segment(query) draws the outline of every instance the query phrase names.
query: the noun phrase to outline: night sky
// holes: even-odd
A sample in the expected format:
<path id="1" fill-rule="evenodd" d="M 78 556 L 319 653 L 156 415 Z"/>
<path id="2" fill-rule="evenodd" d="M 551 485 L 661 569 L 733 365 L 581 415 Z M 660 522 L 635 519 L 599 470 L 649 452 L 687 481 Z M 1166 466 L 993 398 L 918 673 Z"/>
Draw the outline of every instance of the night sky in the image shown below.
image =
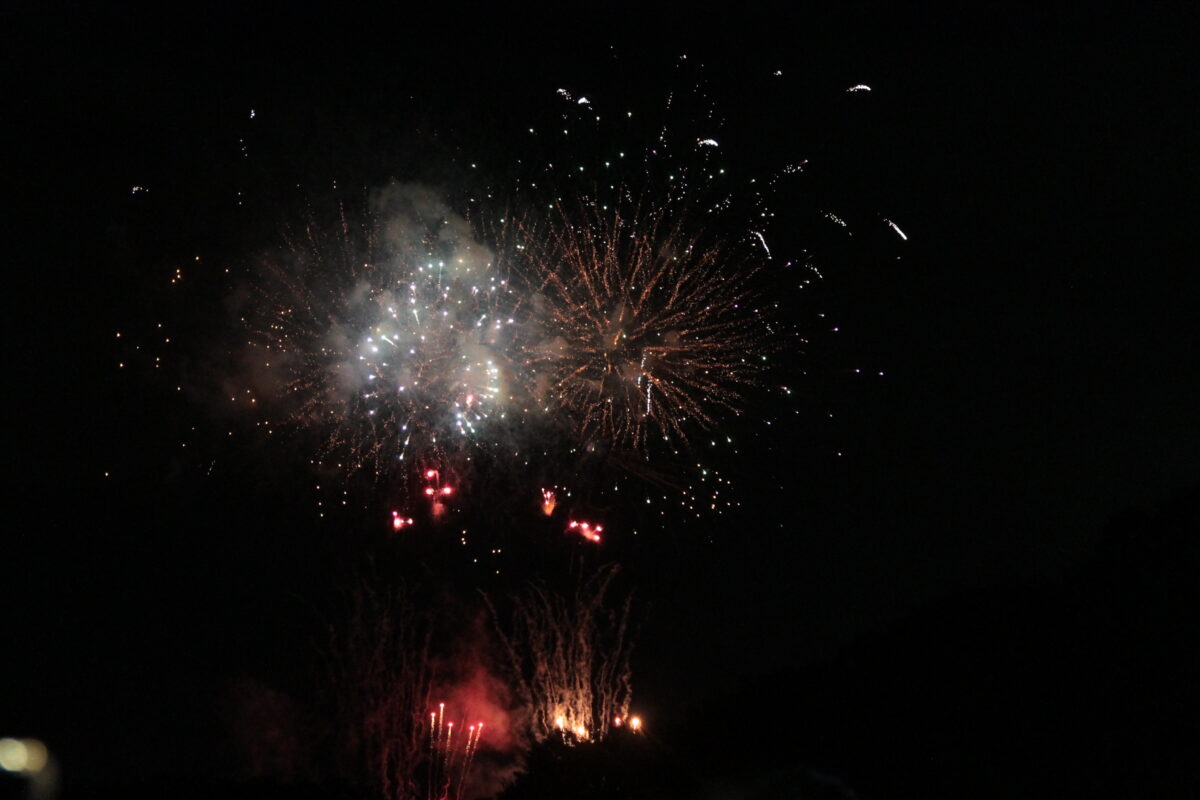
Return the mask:
<path id="1" fill-rule="evenodd" d="M 951 17 L 862 5 L 767 16 L 740 9 L 543 15 L 515 8 L 477 13 L 468 8 L 158 14 L 77 7 L 4 14 L 9 150 L 9 304 L 10 496 L 1 585 L 0 736 L 39 737 L 59 759 L 65 798 L 123 786 L 135 793 L 347 796 L 317 778 L 262 774 L 246 789 L 246 698 L 285 697 L 302 706 L 321 632 L 346 569 L 370 553 L 389 565 L 407 558 L 385 531 L 394 483 L 351 482 L 348 505 L 319 520 L 308 453 L 295 440 L 255 438 L 193 388 L 223 381 L 235 272 L 278 242 L 280 226 L 331 185 L 365 192 L 399 179 L 455 194 L 475 160 L 495 169 L 547 155 L 519 134 L 553 116 L 562 86 L 606 108 L 658 109 L 680 84 L 679 55 L 714 102 L 726 161 L 755 176 L 807 159 L 805 170 L 775 193 L 769 240 L 782 259 L 809 256 L 824 278 L 802 294 L 793 271 L 772 286 L 807 345 L 787 344 L 769 381 L 794 390 L 750 392 L 744 413 L 724 426 L 742 444 L 714 461 L 734 481 L 740 509 L 683 525 L 615 506 L 606 552 L 556 536 L 543 553 L 517 523 L 491 522 L 514 555 L 496 564 L 521 579 L 615 559 L 638 603 L 633 696 L 654 735 L 579 772 L 612 771 L 610 789 L 572 788 L 566 770 L 531 764 L 522 796 L 858 797 L 1183 796 L 1200 787 L 1197 495 L 1200 478 L 1197 237 L 1200 124 L 1193 9 L 1164 3 L 1145 11 L 1079 16 L 990 5 Z M 466 564 L 437 572 L 428 580 L 498 591 L 501 582 Z M 158 369 L 128 341 L 150 342 L 161 320 L 177 339 Z"/>

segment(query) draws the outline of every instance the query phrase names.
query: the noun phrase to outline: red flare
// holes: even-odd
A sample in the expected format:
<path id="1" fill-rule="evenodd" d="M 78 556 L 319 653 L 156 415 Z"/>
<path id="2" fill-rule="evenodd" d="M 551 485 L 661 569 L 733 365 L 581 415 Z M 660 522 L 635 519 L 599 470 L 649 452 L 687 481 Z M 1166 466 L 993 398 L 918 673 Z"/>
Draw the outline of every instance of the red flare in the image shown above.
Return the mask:
<path id="1" fill-rule="evenodd" d="M 600 535 L 603 530 L 603 526 L 599 525 L 592 525 L 590 522 L 573 520 L 568 523 L 568 530 L 577 531 L 582 537 L 593 542 L 598 543 L 602 540 Z"/>

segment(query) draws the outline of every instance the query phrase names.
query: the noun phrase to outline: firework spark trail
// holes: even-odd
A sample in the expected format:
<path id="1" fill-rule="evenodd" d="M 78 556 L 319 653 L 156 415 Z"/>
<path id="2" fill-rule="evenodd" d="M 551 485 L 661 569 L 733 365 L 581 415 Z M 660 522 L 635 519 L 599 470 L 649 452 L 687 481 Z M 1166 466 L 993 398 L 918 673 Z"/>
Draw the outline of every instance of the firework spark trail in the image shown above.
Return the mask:
<path id="1" fill-rule="evenodd" d="M 432 682 L 430 650 L 432 623 L 430 615 L 417 608 L 411 594 L 402 587 L 377 587 L 374 580 L 363 580 L 350 594 L 345 623 L 330 629 L 328 686 L 336 688 L 334 703 L 340 730 L 339 743 L 344 750 L 341 760 L 351 784 L 368 786 L 374 795 L 395 800 L 419 797 L 420 774 L 419 766 L 425 745 L 423 718 L 412 709 L 425 707 Z M 430 732 L 434 732 L 436 719 L 431 715 Z"/>
<path id="2" fill-rule="evenodd" d="M 426 791 L 426 800 L 448 800 L 452 797 L 459 800 L 463 797 L 467 778 L 483 729 L 483 722 L 468 725 L 466 737 L 459 737 L 463 744 L 456 750 L 453 736 L 454 722 L 444 720 L 445 704 L 440 702 L 438 711 L 430 713 L 428 776 Z"/>
<path id="3" fill-rule="evenodd" d="M 434 775 L 434 771 L 437 755 L 437 712 L 430 712 L 429 753 L 427 775 L 427 800 L 433 800 L 433 787 L 435 783 Z"/>
<path id="4" fill-rule="evenodd" d="M 456 796 L 456 800 L 462 800 L 468 772 L 478 746 L 478 742 L 484 726 L 481 721 L 475 725 L 470 726 L 462 763 Z"/>
<path id="5" fill-rule="evenodd" d="M 540 741 L 555 735 L 569 743 L 604 739 L 614 719 L 627 717 L 632 694 L 630 662 L 633 647 L 628 638 L 630 603 L 629 597 L 614 611 L 605 608 L 605 599 L 618 570 L 612 565 L 580 583 L 571 597 L 561 597 L 540 586 L 530 586 L 524 597 L 516 599 L 510 626 L 502 627 L 494 606 L 490 608 L 521 699 L 533 712 L 530 722 L 534 739 Z"/>

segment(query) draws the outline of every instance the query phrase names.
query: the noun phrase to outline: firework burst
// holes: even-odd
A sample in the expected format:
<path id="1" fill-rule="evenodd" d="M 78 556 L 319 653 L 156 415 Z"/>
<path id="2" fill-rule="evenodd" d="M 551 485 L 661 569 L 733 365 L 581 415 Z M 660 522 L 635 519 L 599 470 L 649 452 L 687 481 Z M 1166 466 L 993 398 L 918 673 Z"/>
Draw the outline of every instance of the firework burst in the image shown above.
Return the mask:
<path id="1" fill-rule="evenodd" d="M 645 451 L 652 438 L 687 440 L 688 421 L 710 429 L 721 410 L 736 410 L 739 392 L 760 368 L 763 339 L 748 285 L 755 268 L 727 255 L 727 248 L 663 206 L 623 213 L 583 202 L 572 213 L 559 203 L 545 221 L 526 221 L 517 226 L 520 245 L 511 250 L 526 287 L 534 341 L 527 342 L 522 355 L 539 402 L 556 407 L 571 420 L 581 440 L 590 444 L 600 441 L 612 449 Z"/>
<path id="2" fill-rule="evenodd" d="M 610 180 L 577 179 L 575 169 L 538 166 L 453 208 L 430 189 L 397 183 L 372 194 L 367 204 L 341 203 L 335 215 L 311 214 L 309 223 L 289 229 L 285 247 L 263 265 L 259 307 L 249 321 L 254 362 L 270 366 L 277 398 L 272 424 L 286 422 L 319 436 L 319 465 L 350 473 L 369 470 L 378 478 L 398 477 L 406 488 L 392 523 L 423 507 L 421 476 L 433 468 L 465 497 L 502 475 L 534 470 L 538 475 L 625 473 L 646 483 L 682 492 L 684 507 L 726 508 L 731 501 L 689 481 L 706 482 L 709 472 L 692 457 L 701 437 L 710 448 L 733 442 L 713 431 L 738 412 L 780 339 L 770 320 L 777 305 L 761 293 L 770 252 L 762 232 L 750 229 L 745 202 L 761 213 L 759 188 L 746 188 L 735 204 L 726 170 L 716 165 L 719 147 L 712 137 L 677 137 L 671 147 L 665 129 L 645 145 L 642 163 L 603 158 Z M 430 506 L 435 519 L 448 507 L 440 495 Z M 556 499 L 543 496 L 542 514 L 553 515 Z M 590 106 L 570 103 L 571 114 L 590 114 Z"/>
<path id="3" fill-rule="evenodd" d="M 259 288 L 264 301 L 251 343 L 264 367 L 277 369 L 290 421 L 322 434 L 321 459 L 354 471 L 367 467 L 382 475 L 401 463 L 413 464 L 414 474 L 461 467 L 463 451 L 480 446 L 512 451 L 510 433 L 549 418 L 576 446 L 646 455 L 655 440 L 687 441 L 689 427 L 712 428 L 723 411 L 736 411 L 740 393 L 760 369 L 764 338 L 749 286 L 755 266 L 728 256 L 720 242 L 657 207 L 641 213 L 602 212 L 584 203 L 571 215 L 560 205 L 547 217 L 509 220 L 495 235 L 496 257 L 462 219 L 430 200 L 419 214 L 411 203 L 385 217 L 372 211 L 359 218 L 342 208 L 334 228 L 310 223 L 288 235 L 283 253 L 268 260 L 267 279 Z M 410 187 L 391 191 L 407 199 Z"/>
<path id="4" fill-rule="evenodd" d="M 511 317 L 503 312 L 513 299 L 506 281 L 497 275 L 489 252 L 474 240 L 467 225 L 425 189 L 397 185 L 372 197 L 372 209 L 360 215 L 340 207 L 336 226 L 312 222 L 286 236 L 286 250 L 269 261 L 262 286 L 263 317 L 254 321 L 253 346 L 260 349 L 264 365 L 278 364 L 291 421 L 323 432 L 322 459 L 341 459 L 351 472 L 369 466 L 382 475 L 394 462 L 446 460 L 452 452 L 470 446 L 492 419 L 504 419 L 509 399 Z"/>

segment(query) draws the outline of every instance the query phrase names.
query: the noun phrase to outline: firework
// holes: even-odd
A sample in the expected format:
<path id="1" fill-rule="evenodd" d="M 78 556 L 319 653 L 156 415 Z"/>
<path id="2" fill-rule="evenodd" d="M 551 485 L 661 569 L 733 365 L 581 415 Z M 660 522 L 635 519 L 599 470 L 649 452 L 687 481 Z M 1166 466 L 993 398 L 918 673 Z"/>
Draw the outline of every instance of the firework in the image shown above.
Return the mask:
<path id="1" fill-rule="evenodd" d="M 739 391 L 760 368 L 764 341 L 747 283 L 753 270 L 727 257 L 722 246 L 661 209 L 607 215 L 584 203 L 572 215 L 559 205 L 547 219 L 524 218 L 499 234 L 502 259 L 515 280 L 503 277 L 487 250 L 457 226 L 450 246 L 441 237 L 449 217 L 401 227 L 411 239 L 396 243 L 395 225 L 373 217 L 352 226 L 345 215 L 335 232 L 308 225 L 300 238 L 289 239 L 288 256 L 272 267 L 264 295 L 271 305 L 253 344 L 285 370 L 285 394 L 295 399 L 294 420 L 326 431 L 326 454 L 342 453 L 352 468 L 429 457 L 488 440 L 498 419 L 520 426 L 532 407 L 569 422 L 582 441 L 601 440 L 616 449 L 645 449 L 651 434 L 685 440 L 688 421 L 710 428 L 721 409 L 736 409 Z"/>
<path id="2" fill-rule="evenodd" d="M 683 493 L 683 506 L 693 512 L 699 488 L 679 473 L 694 470 L 684 451 L 740 409 L 746 390 L 756 382 L 777 339 L 756 292 L 757 274 L 771 257 L 763 230 L 752 230 L 729 199 L 732 188 L 713 164 L 721 145 L 710 135 L 677 138 L 684 150 L 669 156 L 664 131 L 648 146 L 643 177 L 612 174 L 612 183 L 584 185 L 554 170 L 519 177 L 507 191 L 493 187 L 458 211 L 420 186 L 392 185 L 360 204 L 344 203 L 325 225 L 313 213 L 309 223 L 289 230 L 285 248 L 266 261 L 259 313 L 249 319 L 254 357 L 271 374 L 284 406 L 272 422 L 286 421 L 320 435 L 320 465 L 400 476 L 406 493 L 427 498 L 432 519 L 450 510 L 449 495 L 479 488 L 479 480 L 535 466 L 544 474 L 583 457 Z M 557 503 L 552 490 L 543 489 L 541 512 L 552 517 Z M 715 491 L 705 505 L 713 510 L 730 504 Z M 432 465 L 438 479 L 422 478 Z"/>
<path id="3" fill-rule="evenodd" d="M 546 516 L 551 516 L 555 509 L 557 503 L 556 494 L 553 490 L 543 488 L 541 490 L 542 502 L 541 507 L 542 513 Z"/>
<path id="4" fill-rule="evenodd" d="M 468 774 L 482 735 L 484 724 L 480 722 L 468 725 L 466 735 L 457 741 L 453 739 L 454 722 L 444 722 L 445 704 L 440 702 L 437 712 L 430 712 L 427 791 L 426 800 L 462 800 Z"/>
<path id="5" fill-rule="evenodd" d="M 614 719 L 627 716 L 631 697 L 630 644 L 627 636 L 631 601 L 627 598 L 614 611 L 605 607 L 605 599 L 618 569 L 612 565 L 579 584 L 571 597 L 561 597 L 540 586 L 530 586 L 524 596 L 516 600 L 511 623 L 503 627 L 493 606 L 492 611 L 519 696 L 532 711 L 530 723 L 532 737 L 539 742 L 555 736 L 568 743 L 604 739 Z"/>
<path id="6" fill-rule="evenodd" d="M 423 474 L 425 482 L 423 493 L 430 503 L 430 513 L 436 519 L 442 516 L 445 512 L 445 503 L 454 493 L 454 487 L 448 483 L 443 484 L 439 470 L 433 469 L 426 469 Z"/>
<path id="7" fill-rule="evenodd" d="M 705 429 L 714 426 L 720 410 L 736 410 L 740 391 L 761 368 L 764 342 L 749 286 L 754 267 L 728 255 L 725 247 L 670 206 L 607 211 L 586 200 L 570 209 L 559 203 L 545 220 L 528 219 L 517 225 L 518 246 L 512 249 L 513 271 L 522 278 L 530 320 L 521 356 L 538 400 L 571 420 L 582 442 L 602 442 L 612 449 L 645 451 L 653 438 L 686 440 L 689 421 Z"/>
<path id="8" fill-rule="evenodd" d="M 395 462 L 432 458 L 467 446 L 493 418 L 504 418 L 510 397 L 505 376 L 509 366 L 512 291 L 495 270 L 490 253 L 473 238 L 467 224 L 424 190 L 395 186 L 376 195 L 368 211 L 339 209 L 336 224 L 323 226 L 312 220 L 299 231 L 288 232 L 285 251 L 266 260 L 261 315 L 250 321 L 263 368 L 281 371 L 283 396 L 290 400 L 288 416 L 294 423 L 319 430 L 325 439 L 321 458 L 338 458 L 351 471 L 368 466 L 382 474 Z"/>
<path id="9" fill-rule="evenodd" d="M 603 530 L 603 526 L 584 521 L 571 520 L 568 524 L 568 530 L 572 532 L 576 532 L 585 539 L 598 544 L 601 540 L 601 534 Z"/>

